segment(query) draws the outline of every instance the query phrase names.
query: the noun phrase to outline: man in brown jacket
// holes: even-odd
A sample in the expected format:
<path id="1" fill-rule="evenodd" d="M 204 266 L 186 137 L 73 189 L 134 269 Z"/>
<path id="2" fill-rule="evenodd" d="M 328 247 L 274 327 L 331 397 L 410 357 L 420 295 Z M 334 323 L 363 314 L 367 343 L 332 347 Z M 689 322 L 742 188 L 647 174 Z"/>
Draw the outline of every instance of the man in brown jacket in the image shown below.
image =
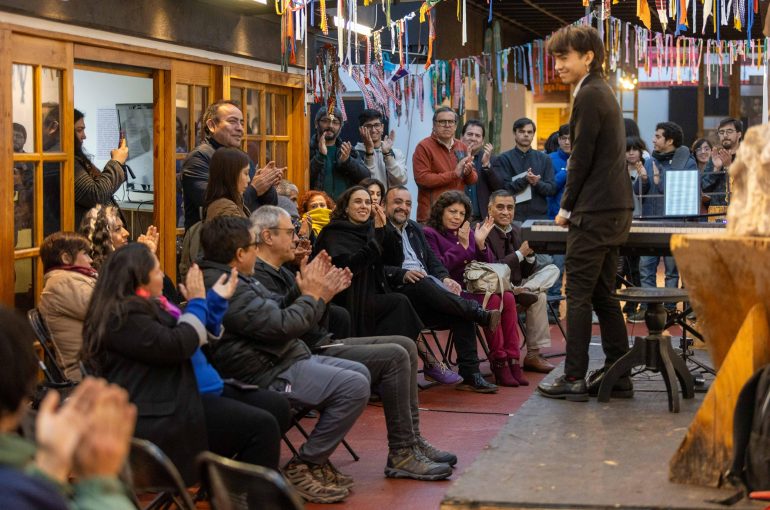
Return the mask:
<path id="1" fill-rule="evenodd" d="M 518 304 L 526 307 L 526 332 L 527 354 L 523 361 L 523 369 L 547 374 L 555 367 L 540 354 L 540 349 L 552 345 L 547 315 L 547 291 L 559 276 L 559 269 L 553 264 L 537 266 L 534 252 L 522 238 L 520 224 L 513 221 L 515 209 L 515 200 L 511 192 L 506 190 L 497 190 L 490 195 L 488 209 L 489 216 L 493 218 L 495 226 L 487 238 L 486 245 L 491 251 L 496 262 L 507 264 L 511 270 L 511 279 Z"/>
<path id="2" fill-rule="evenodd" d="M 417 144 L 413 156 L 413 169 L 415 181 L 418 186 L 417 222 L 424 223 L 429 218 L 431 206 L 443 192 L 451 190 L 465 192 L 465 186 L 476 183 L 478 177 L 473 164 L 473 159 L 464 143 L 454 137 L 457 121 L 457 114 L 449 107 L 440 107 L 434 113 L 432 134 Z"/>

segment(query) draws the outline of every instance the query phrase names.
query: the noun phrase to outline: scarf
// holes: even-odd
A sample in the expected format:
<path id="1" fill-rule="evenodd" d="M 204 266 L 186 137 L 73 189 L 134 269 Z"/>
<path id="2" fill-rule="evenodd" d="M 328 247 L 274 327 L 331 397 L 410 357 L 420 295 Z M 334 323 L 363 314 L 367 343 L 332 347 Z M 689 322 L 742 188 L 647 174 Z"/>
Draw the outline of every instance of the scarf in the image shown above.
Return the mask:
<path id="1" fill-rule="evenodd" d="M 147 290 L 140 288 L 135 291 L 136 295 L 145 299 L 151 299 L 158 303 L 161 308 L 167 313 L 177 320 L 181 317 L 182 311 L 178 307 L 168 300 L 165 296 L 160 296 L 153 299 Z"/>
<path id="2" fill-rule="evenodd" d="M 96 278 L 99 276 L 97 270 L 91 267 L 87 267 L 70 265 L 60 265 L 49 268 L 46 272 L 47 273 L 54 270 L 61 270 L 70 271 L 82 274 L 89 277 Z"/>
<path id="3" fill-rule="evenodd" d="M 305 214 L 310 217 L 312 222 L 312 229 L 316 236 L 320 233 L 320 232 L 330 221 L 331 210 L 327 208 L 318 208 L 310 210 Z"/>

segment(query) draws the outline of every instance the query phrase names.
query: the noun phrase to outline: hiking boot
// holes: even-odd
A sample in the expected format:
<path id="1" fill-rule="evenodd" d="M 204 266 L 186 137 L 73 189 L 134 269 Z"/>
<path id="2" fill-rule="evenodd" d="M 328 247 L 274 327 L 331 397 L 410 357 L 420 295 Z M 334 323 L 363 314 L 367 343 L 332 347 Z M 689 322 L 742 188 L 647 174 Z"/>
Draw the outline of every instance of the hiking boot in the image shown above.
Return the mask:
<path id="1" fill-rule="evenodd" d="M 412 446 L 389 451 L 386 467 L 384 471 L 386 476 L 390 478 L 408 478 L 427 481 L 442 480 L 452 475 L 452 469 L 450 465 L 442 463 L 438 463 L 431 460 L 424 455 L 417 446 Z"/>
<path id="2" fill-rule="evenodd" d="M 311 466 L 294 456 L 282 470 L 284 477 L 305 500 L 315 503 L 335 503 L 340 502 L 346 498 L 349 494 L 349 490 L 332 483 L 328 484 L 315 476 L 314 471 L 318 471 L 319 466 Z"/>
<path id="3" fill-rule="evenodd" d="M 353 477 L 349 475 L 341 473 L 328 459 L 324 465 L 311 467 L 314 476 L 322 481 L 327 485 L 335 485 L 349 490 L 353 488 L 354 482 Z"/>
<path id="4" fill-rule="evenodd" d="M 436 448 L 432 445 L 422 436 L 418 436 L 416 446 L 423 455 L 433 462 L 447 464 L 453 467 L 457 462 L 457 457 L 453 454 Z"/>
<path id="5" fill-rule="evenodd" d="M 439 362 L 424 367 L 423 374 L 425 379 L 434 381 L 441 384 L 450 385 L 456 384 L 462 381 L 462 377 L 447 367 L 444 363 Z"/>
<path id="6" fill-rule="evenodd" d="M 640 323 L 645 323 L 645 318 L 646 310 L 641 309 L 631 314 L 627 315 L 627 322 L 635 324 Z"/>
<path id="7" fill-rule="evenodd" d="M 634 394 L 633 388 L 633 384 L 629 375 L 616 380 L 611 390 L 610 398 L 632 398 Z M 587 387 L 589 395 L 593 397 L 597 396 L 599 392 L 599 389 L 603 380 L 606 368 L 604 366 L 603 368 L 590 372 L 587 378 Z"/>

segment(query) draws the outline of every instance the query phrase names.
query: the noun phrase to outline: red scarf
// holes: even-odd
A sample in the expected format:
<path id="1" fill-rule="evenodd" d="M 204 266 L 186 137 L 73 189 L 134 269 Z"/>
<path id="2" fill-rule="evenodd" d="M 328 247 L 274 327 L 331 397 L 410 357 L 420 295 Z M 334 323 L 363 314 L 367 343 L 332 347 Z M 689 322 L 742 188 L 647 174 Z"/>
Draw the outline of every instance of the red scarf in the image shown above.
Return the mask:
<path id="1" fill-rule="evenodd" d="M 178 320 L 182 314 L 182 312 L 177 306 L 172 303 L 164 296 L 160 296 L 154 299 L 147 290 L 142 288 L 140 288 L 135 291 L 136 295 L 145 299 L 152 299 L 156 301 L 160 306 L 166 312 L 173 317 Z"/>
<path id="2" fill-rule="evenodd" d="M 47 273 L 54 270 L 62 270 L 76 272 L 93 278 L 97 278 L 98 274 L 97 270 L 91 267 L 76 266 L 70 265 L 61 265 L 49 268 L 46 272 Z"/>

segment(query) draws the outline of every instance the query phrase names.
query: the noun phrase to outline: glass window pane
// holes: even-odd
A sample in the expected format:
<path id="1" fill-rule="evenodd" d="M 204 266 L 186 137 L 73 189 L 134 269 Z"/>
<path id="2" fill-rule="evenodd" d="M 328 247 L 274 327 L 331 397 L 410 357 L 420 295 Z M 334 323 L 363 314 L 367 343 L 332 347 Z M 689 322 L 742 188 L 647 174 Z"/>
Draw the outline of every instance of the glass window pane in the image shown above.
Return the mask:
<path id="1" fill-rule="evenodd" d="M 241 105 L 245 104 L 244 103 L 244 89 L 240 87 L 231 87 L 230 94 L 230 99 L 237 102 Z"/>
<path id="2" fill-rule="evenodd" d="M 205 136 L 202 123 L 202 117 L 205 110 L 209 105 L 208 100 L 208 87 L 194 86 L 194 104 L 193 117 L 196 121 L 194 134 L 195 138 L 194 146 L 201 142 Z"/>
<path id="3" fill-rule="evenodd" d="M 249 157 L 253 163 L 259 167 L 263 166 L 265 164 L 262 162 L 261 153 L 262 153 L 261 146 L 262 142 L 259 140 L 249 140 L 247 143 L 247 148 L 246 152 L 248 153 Z"/>
<path id="4" fill-rule="evenodd" d="M 266 127 L 265 131 L 267 135 L 278 134 L 274 132 L 274 121 L 273 116 L 274 112 L 273 103 L 274 94 L 270 93 L 266 93 L 265 98 L 265 123 Z"/>
<path id="5" fill-rule="evenodd" d="M 35 128 L 33 87 L 34 73 L 32 65 L 25 65 L 13 64 L 12 69 L 13 122 L 13 142 L 14 152 L 34 152 L 34 136 Z"/>
<path id="6" fill-rule="evenodd" d="M 274 127 L 276 135 L 287 135 L 288 133 L 287 129 L 288 119 L 288 96 L 281 94 L 274 94 Z"/>
<path id="7" fill-rule="evenodd" d="M 35 279 L 36 257 L 16 260 L 14 266 L 14 288 L 15 308 L 22 311 L 27 311 L 34 308 L 35 284 Z"/>
<path id="8" fill-rule="evenodd" d="M 246 112 L 247 134 L 260 134 L 260 90 L 248 89 L 247 92 Z"/>
<path id="9" fill-rule="evenodd" d="M 27 162 L 15 162 L 13 170 L 14 194 L 13 192 L 14 210 L 14 245 L 16 249 L 28 248 L 33 246 L 34 208 L 34 189 L 35 167 L 33 163 Z"/>
<path id="10" fill-rule="evenodd" d="M 43 221 L 44 227 L 43 237 L 57 231 L 61 230 L 61 200 L 60 185 L 61 163 L 57 162 L 47 162 L 43 164 Z"/>
<path id="11" fill-rule="evenodd" d="M 61 86 L 61 71 L 57 69 L 47 68 L 43 67 L 41 77 L 41 95 L 43 127 L 43 152 L 62 152 L 61 141 L 60 118 Z"/>
<path id="12" fill-rule="evenodd" d="M 274 148 L 274 152 L 273 156 L 277 166 L 280 167 L 288 167 L 288 142 L 275 142 Z"/>
<path id="13" fill-rule="evenodd" d="M 176 84 L 176 99 L 175 103 L 176 109 L 176 153 L 188 153 L 192 148 L 190 144 L 188 133 L 189 127 L 189 86 L 184 84 Z"/>

